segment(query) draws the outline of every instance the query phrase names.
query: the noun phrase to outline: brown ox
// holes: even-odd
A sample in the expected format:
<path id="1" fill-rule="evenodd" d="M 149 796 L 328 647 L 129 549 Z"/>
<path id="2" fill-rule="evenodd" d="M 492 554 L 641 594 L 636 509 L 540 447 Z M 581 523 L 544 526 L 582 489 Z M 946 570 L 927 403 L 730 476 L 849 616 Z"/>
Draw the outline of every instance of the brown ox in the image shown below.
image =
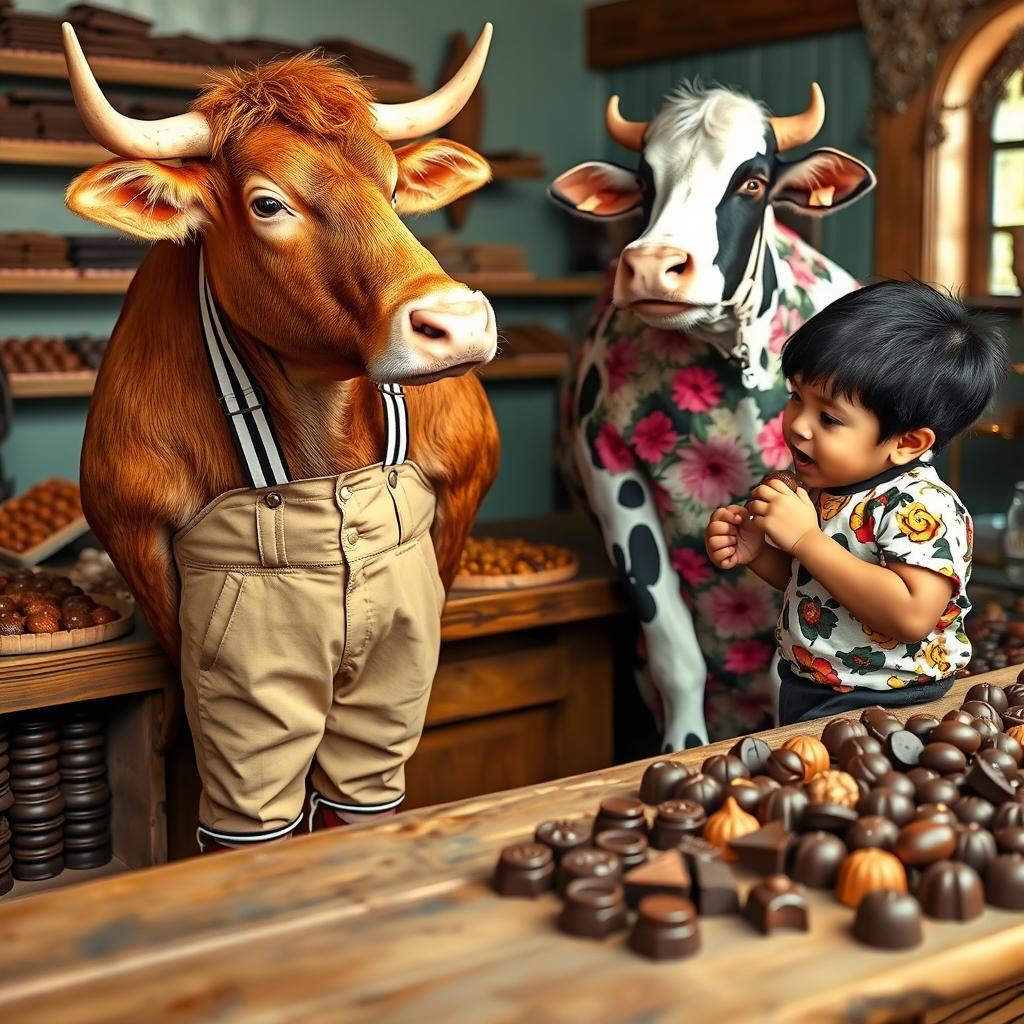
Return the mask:
<path id="1" fill-rule="evenodd" d="M 179 660 L 178 581 L 171 550 L 171 536 L 214 497 L 246 484 L 213 388 L 199 329 L 197 270 L 201 246 L 214 294 L 265 399 L 295 479 L 331 476 L 380 461 L 384 424 L 377 382 L 415 385 L 406 392 L 411 423 L 410 454 L 434 484 L 438 507 L 431 532 L 442 580 L 449 587 L 468 528 L 497 470 L 496 425 L 480 384 L 467 370 L 492 358 L 497 343 L 493 313 L 486 298 L 449 278 L 398 217 L 438 208 L 486 182 L 490 168 L 475 152 L 449 141 L 432 139 L 393 150 L 387 142 L 430 133 L 451 119 L 472 92 L 485 62 L 490 25 L 452 82 L 428 98 L 400 105 L 378 105 L 358 79 L 331 61 L 309 54 L 223 75 L 184 114 L 158 122 L 132 122 L 113 111 L 102 96 L 70 26 L 64 25 L 65 49 L 76 102 L 95 139 L 120 156 L 87 171 L 68 187 L 67 205 L 82 216 L 155 243 L 134 278 L 101 368 L 88 418 L 81 468 L 83 502 L 89 523 L 126 579 L 169 658 Z"/>

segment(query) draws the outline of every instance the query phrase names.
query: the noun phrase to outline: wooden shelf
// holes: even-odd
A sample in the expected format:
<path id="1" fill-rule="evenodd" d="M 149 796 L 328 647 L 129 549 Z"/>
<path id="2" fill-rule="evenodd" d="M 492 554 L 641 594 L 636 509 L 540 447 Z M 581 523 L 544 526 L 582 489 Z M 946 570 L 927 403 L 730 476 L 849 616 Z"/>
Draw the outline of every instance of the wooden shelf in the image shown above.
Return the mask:
<path id="1" fill-rule="evenodd" d="M 83 168 L 111 158 L 113 154 L 97 144 L 78 141 L 72 141 L 0 138 L 0 163 L 40 166 L 62 166 L 74 168 Z"/>
<path id="2" fill-rule="evenodd" d="M 482 291 L 489 297 L 558 298 L 587 297 L 597 296 L 603 285 L 603 276 L 598 274 L 551 278 L 517 279 L 491 275 L 470 273 L 451 275 L 457 280 Z"/>
<path id="3" fill-rule="evenodd" d="M 82 870 L 66 869 L 55 877 L 38 881 L 15 881 L 13 889 L 4 896 L 0 897 L 0 906 L 18 899 L 72 886 L 101 878 L 108 877 L 128 871 L 128 865 L 115 857 L 107 864 L 97 868 Z"/>
<path id="4" fill-rule="evenodd" d="M 108 295 L 124 294 L 134 274 L 132 270 L 95 273 L 88 273 L 78 270 L 61 270 L 49 271 L 2 269 L 0 273 L 0 294 Z"/>
<path id="5" fill-rule="evenodd" d="M 991 310 L 995 311 L 1018 310 L 1022 309 L 1022 296 L 972 296 L 964 299 L 964 304 L 970 308 Z"/>
<path id="6" fill-rule="evenodd" d="M 484 380 L 557 379 L 562 377 L 568 365 L 568 354 L 537 353 L 532 355 L 499 356 L 476 372 Z"/>
<path id="7" fill-rule="evenodd" d="M 507 159 L 489 161 L 492 172 L 492 180 L 525 179 L 543 178 L 546 174 L 545 168 L 534 161 Z"/>
<path id="8" fill-rule="evenodd" d="M 149 86 L 188 91 L 197 90 L 209 82 L 210 73 L 224 69 L 200 65 L 98 56 L 87 56 L 91 67 L 99 82 Z M 67 80 L 67 70 L 63 53 L 0 48 L 0 74 L 8 75 Z M 423 95 L 422 87 L 416 83 L 369 79 L 364 80 L 377 99 L 386 102 L 399 102 L 417 98 Z"/>
<path id="9" fill-rule="evenodd" d="M 33 399 L 71 397 L 86 397 L 91 395 L 95 384 L 96 376 L 95 371 L 75 371 L 63 373 L 10 374 L 8 378 L 10 383 L 12 397 L 16 399 Z"/>

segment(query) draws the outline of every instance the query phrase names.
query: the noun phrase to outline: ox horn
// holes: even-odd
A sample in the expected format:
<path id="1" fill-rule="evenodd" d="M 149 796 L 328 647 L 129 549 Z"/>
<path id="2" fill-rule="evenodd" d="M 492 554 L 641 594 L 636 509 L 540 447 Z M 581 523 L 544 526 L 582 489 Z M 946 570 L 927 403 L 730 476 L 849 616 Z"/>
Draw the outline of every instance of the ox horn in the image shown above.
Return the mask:
<path id="1" fill-rule="evenodd" d="M 459 113 L 474 91 L 483 71 L 494 27 L 489 22 L 484 25 L 476 43 L 459 70 L 445 85 L 426 97 L 404 103 L 388 104 L 373 102 L 371 106 L 377 122 L 377 133 L 386 140 L 395 141 L 409 139 L 428 134 L 447 124 Z"/>
<path id="2" fill-rule="evenodd" d="M 612 139 L 624 147 L 639 153 L 643 147 L 643 137 L 650 122 L 633 122 L 622 117 L 619 111 L 619 96 L 614 95 L 609 98 L 606 108 L 605 116 L 607 129 Z"/>
<path id="3" fill-rule="evenodd" d="M 812 82 L 810 92 L 810 103 L 804 112 L 796 115 L 769 118 L 776 137 L 778 151 L 784 151 L 808 142 L 815 137 L 821 128 L 825 117 L 825 104 L 822 92 L 817 82 Z"/>
<path id="4" fill-rule="evenodd" d="M 211 150 L 211 131 L 206 119 L 201 113 L 189 112 L 153 121 L 128 118 L 115 110 L 106 99 L 91 70 L 71 24 L 64 22 L 62 28 L 64 51 L 70 82 L 79 114 L 92 137 L 105 148 L 122 157 L 160 159 L 209 156 Z"/>

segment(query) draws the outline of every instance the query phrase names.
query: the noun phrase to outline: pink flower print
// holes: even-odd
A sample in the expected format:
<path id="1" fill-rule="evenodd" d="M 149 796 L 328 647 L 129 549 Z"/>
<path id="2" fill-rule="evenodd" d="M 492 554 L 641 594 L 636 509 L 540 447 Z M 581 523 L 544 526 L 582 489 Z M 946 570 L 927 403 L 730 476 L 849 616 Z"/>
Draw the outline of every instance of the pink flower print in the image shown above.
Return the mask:
<path id="1" fill-rule="evenodd" d="M 691 348 L 691 344 L 687 335 L 679 331 L 670 331 L 653 328 L 648 328 L 644 336 L 644 343 L 653 353 L 664 358 L 677 358 L 688 354 Z"/>
<path id="2" fill-rule="evenodd" d="M 675 374 L 672 385 L 672 394 L 673 400 L 679 408 L 695 413 L 704 413 L 718 405 L 722 398 L 723 386 L 714 371 L 704 367 L 695 366 L 682 369 Z"/>
<path id="3" fill-rule="evenodd" d="M 742 640 L 732 645 L 726 652 L 724 663 L 726 670 L 740 674 L 755 672 L 764 668 L 769 664 L 772 654 L 772 649 L 768 644 L 757 640 Z"/>
<path id="4" fill-rule="evenodd" d="M 796 285 L 808 292 L 816 283 L 817 279 L 810 263 L 803 259 L 795 253 L 789 262 L 791 271 L 792 271 Z"/>
<path id="5" fill-rule="evenodd" d="M 654 411 L 636 423 L 632 438 L 632 445 L 637 454 L 646 461 L 652 463 L 658 462 L 675 447 L 678 437 L 668 416 L 660 411 Z"/>
<path id="6" fill-rule="evenodd" d="M 785 441 L 782 426 L 783 414 L 779 412 L 777 416 L 767 422 L 758 434 L 758 444 L 764 464 L 770 469 L 784 469 L 790 467 L 792 459 L 791 453 Z"/>
<path id="7" fill-rule="evenodd" d="M 737 442 L 735 438 L 715 435 L 703 442 L 693 438 L 689 447 L 680 453 L 680 482 L 685 493 L 699 504 L 709 509 L 729 504 L 735 496 L 748 494 L 754 479 L 747 463 L 747 450 Z"/>
<path id="8" fill-rule="evenodd" d="M 772 353 L 778 355 L 791 335 L 805 322 L 796 308 L 787 306 L 780 301 L 770 325 L 769 348 Z"/>
<path id="9" fill-rule="evenodd" d="M 594 443 L 603 467 L 613 473 L 618 473 L 630 470 L 635 465 L 632 453 L 615 427 L 610 424 L 605 424 L 601 428 Z"/>
<path id="10" fill-rule="evenodd" d="M 633 339 L 624 336 L 609 346 L 606 355 L 605 363 L 608 380 L 609 391 L 613 393 L 625 384 L 636 367 L 638 357 L 636 344 Z"/>
<path id="11" fill-rule="evenodd" d="M 710 579 L 712 574 L 711 567 L 704 555 L 695 549 L 682 547 L 671 550 L 670 559 L 672 566 L 685 582 L 692 587 L 700 587 Z"/>
<path id="12" fill-rule="evenodd" d="M 715 623 L 716 632 L 723 637 L 745 638 L 766 629 L 776 618 L 774 603 L 766 587 L 758 580 L 745 577 L 734 582 L 725 579 L 700 596 L 698 600 L 704 615 Z"/>
<path id="13" fill-rule="evenodd" d="M 665 487 L 655 481 L 651 481 L 649 485 L 651 489 L 652 497 L 657 515 L 662 519 L 673 514 L 675 510 L 675 500 Z"/>

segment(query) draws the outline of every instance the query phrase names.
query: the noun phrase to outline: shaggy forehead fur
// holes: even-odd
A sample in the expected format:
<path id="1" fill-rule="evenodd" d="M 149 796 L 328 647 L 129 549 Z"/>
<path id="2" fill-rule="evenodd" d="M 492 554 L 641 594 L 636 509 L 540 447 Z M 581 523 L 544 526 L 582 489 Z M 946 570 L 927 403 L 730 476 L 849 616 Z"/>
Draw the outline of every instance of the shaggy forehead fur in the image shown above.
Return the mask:
<path id="1" fill-rule="evenodd" d="M 351 135 L 358 137 L 375 132 L 376 122 L 370 106 L 372 95 L 360 79 L 337 62 L 314 52 L 301 54 L 248 69 L 233 68 L 218 74 L 194 103 L 192 109 L 205 115 L 211 126 L 213 155 L 217 156 L 228 142 L 243 138 L 256 129 L 274 123 L 290 126 L 306 136 L 312 135 L 336 140 Z"/>
<path id="2" fill-rule="evenodd" d="M 650 126 L 649 138 L 669 138 L 680 141 L 699 132 L 707 139 L 720 143 L 731 141 L 739 137 L 761 137 L 767 123 L 767 111 L 760 103 L 740 93 L 718 86 L 707 87 L 698 81 L 684 81 L 667 98 Z"/>

